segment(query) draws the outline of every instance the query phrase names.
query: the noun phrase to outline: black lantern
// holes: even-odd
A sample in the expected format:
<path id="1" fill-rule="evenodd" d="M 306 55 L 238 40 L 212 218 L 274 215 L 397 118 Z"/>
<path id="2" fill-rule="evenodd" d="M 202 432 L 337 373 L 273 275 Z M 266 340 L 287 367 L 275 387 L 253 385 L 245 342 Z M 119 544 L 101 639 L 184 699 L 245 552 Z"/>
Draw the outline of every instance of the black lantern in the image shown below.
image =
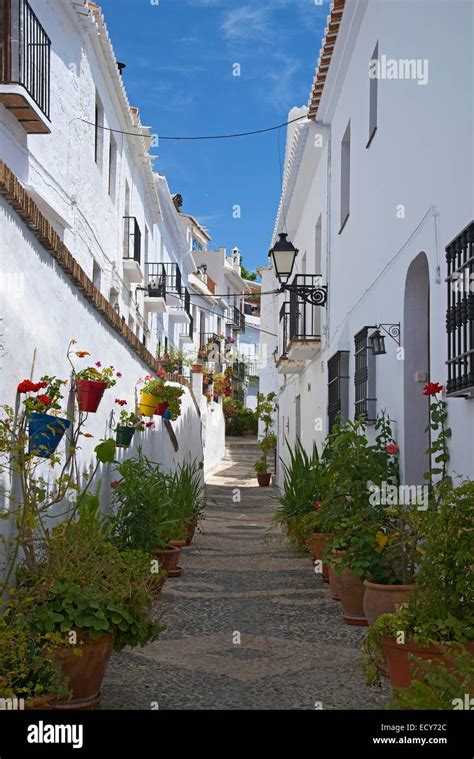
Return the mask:
<path id="1" fill-rule="evenodd" d="M 371 345 L 372 351 L 374 355 L 386 355 L 385 337 L 381 333 L 378 328 L 369 338 Z"/>
<path id="2" fill-rule="evenodd" d="M 295 247 L 287 238 L 287 233 L 280 233 L 278 241 L 269 252 L 269 257 L 271 260 L 275 274 L 281 284 L 286 284 L 292 273 L 296 257 L 299 251 Z"/>

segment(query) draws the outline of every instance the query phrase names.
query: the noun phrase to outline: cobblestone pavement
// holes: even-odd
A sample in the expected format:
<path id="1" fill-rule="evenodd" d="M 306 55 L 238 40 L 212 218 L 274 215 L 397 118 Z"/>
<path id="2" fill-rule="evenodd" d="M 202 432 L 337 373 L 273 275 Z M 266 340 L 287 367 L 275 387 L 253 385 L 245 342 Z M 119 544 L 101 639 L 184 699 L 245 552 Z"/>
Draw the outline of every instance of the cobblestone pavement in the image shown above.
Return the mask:
<path id="1" fill-rule="evenodd" d="M 385 695 L 367 688 L 357 664 L 360 644 L 366 634 L 366 629 L 345 625 L 342 620 L 340 604 L 331 600 L 327 587 L 313 571 L 308 558 L 295 555 L 271 520 L 276 506 L 274 489 L 257 487 L 251 464 L 259 457 L 253 440 L 230 440 L 226 458 L 218 472 L 208 479 L 207 492 L 212 502 L 208 509 L 203 534 L 197 534 L 192 547 L 183 550 L 180 563 L 183 568 L 182 577 L 167 581 L 157 603 L 167 630 L 159 640 L 143 649 L 128 650 L 112 658 L 102 690 L 102 709 L 151 709 L 153 704 L 161 710 L 200 709 L 272 710 L 293 709 L 381 709 L 387 699 Z M 234 502 L 237 487 L 242 501 Z"/>

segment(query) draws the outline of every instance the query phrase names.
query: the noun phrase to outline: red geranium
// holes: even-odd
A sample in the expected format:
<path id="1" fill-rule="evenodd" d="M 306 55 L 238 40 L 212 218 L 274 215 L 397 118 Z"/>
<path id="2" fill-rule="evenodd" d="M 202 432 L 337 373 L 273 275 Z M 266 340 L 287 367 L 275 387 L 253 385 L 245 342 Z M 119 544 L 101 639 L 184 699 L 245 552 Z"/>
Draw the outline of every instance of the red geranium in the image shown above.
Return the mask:
<path id="1" fill-rule="evenodd" d="M 125 400 L 116 399 L 115 402 L 117 404 L 121 406 L 123 406 L 127 405 L 127 401 Z"/>
<path id="2" fill-rule="evenodd" d="M 40 402 L 44 405 L 47 406 L 51 405 L 51 400 L 47 395 L 43 394 L 38 396 L 37 399 Z"/>
<path id="3" fill-rule="evenodd" d="M 437 394 L 441 392 L 444 386 L 438 383 L 429 383 L 424 386 L 423 390 L 423 394 L 426 396 L 432 396 Z"/>
<path id="4" fill-rule="evenodd" d="M 392 443 L 386 446 L 386 453 L 390 455 L 394 455 L 398 454 L 400 449 L 399 448 L 398 444 L 394 443 Z"/>
<path id="5" fill-rule="evenodd" d="M 18 385 L 17 389 L 17 393 L 21 394 L 31 392 L 37 392 L 37 386 L 32 381 L 27 379 L 23 381 Z"/>
<path id="6" fill-rule="evenodd" d="M 110 487 L 113 489 L 117 489 L 120 485 L 121 484 L 120 481 L 113 481 L 110 483 Z"/>
<path id="7" fill-rule="evenodd" d="M 314 509 L 318 510 L 321 509 L 322 505 L 319 501 L 314 504 Z"/>

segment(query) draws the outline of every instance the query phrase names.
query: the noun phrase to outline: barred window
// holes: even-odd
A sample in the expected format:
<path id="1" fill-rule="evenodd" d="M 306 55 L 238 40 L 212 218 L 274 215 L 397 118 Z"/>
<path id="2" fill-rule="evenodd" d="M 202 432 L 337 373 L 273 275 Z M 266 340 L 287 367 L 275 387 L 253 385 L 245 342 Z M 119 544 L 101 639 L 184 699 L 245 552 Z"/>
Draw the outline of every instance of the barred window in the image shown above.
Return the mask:
<path id="1" fill-rule="evenodd" d="M 344 422 L 348 419 L 349 397 L 349 351 L 339 351 L 328 360 L 328 422 L 330 431 L 337 422 Z"/>
<path id="2" fill-rule="evenodd" d="M 364 417 L 368 423 L 375 421 L 376 417 L 375 376 L 375 357 L 369 345 L 368 338 L 370 330 L 375 329 L 372 327 L 365 327 L 355 335 L 355 372 L 354 376 L 355 394 L 355 418 Z"/>
<path id="3" fill-rule="evenodd" d="M 448 377 L 446 389 L 448 395 L 457 396 L 470 395 L 474 390 L 474 291 L 474 220 L 446 247 L 447 271 L 447 304 L 446 326 L 448 339 Z"/>

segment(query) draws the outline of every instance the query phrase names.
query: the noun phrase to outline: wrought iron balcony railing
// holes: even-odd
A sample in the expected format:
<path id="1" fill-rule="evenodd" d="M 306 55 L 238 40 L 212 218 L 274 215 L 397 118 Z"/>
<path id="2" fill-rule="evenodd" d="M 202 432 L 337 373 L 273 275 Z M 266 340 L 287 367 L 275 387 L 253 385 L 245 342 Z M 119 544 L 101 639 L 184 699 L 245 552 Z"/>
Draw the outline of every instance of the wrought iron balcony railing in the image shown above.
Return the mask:
<path id="1" fill-rule="evenodd" d="M 178 296 L 180 298 L 184 298 L 186 303 L 186 297 L 182 283 L 181 272 L 178 265 L 174 263 L 146 263 L 146 284 L 150 293 L 153 292 L 155 297 L 162 297 L 166 300 L 166 294 Z"/>
<path id="2" fill-rule="evenodd" d="M 447 355 L 448 378 L 446 387 L 447 395 L 458 396 L 470 396 L 474 395 L 474 254 L 474 220 L 446 247 L 447 273 L 447 301 L 446 326 L 448 342 Z"/>
<path id="3" fill-rule="evenodd" d="M 27 0 L 0 0 L 0 84 L 17 84 L 23 87 L 45 116 L 49 119 L 50 109 L 50 59 L 51 41 Z M 31 115 L 25 114 L 24 118 L 18 114 L 18 121 L 31 121 Z M 2 100 L 8 109 L 8 95 L 2 94 Z M 18 106 L 12 105 L 12 110 Z"/>
<path id="4" fill-rule="evenodd" d="M 279 320 L 280 324 L 278 354 L 280 358 L 282 358 L 287 356 L 289 340 L 290 340 L 289 334 L 290 316 L 290 303 L 286 300 L 282 306 L 279 313 Z"/>
<path id="5" fill-rule="evenodd" d="M 289 317 L 288 334 L 289 340 L 316 340 L 320 338 L 321 334 L 321 306 L 304 300 L 297 290 L 290 290 L 289 305 Z M 314 289 L 322 287 L 322 279 L 321 275 L 296 275 L 293 280 L 292 285 L 296 288 Z"/>
<path id="6" fill-rule="evenodd" d="M 245 316 L 238 308 L 234 306 L 230 306 L 227 310 L 226 323 L 231 326 L 233 330 L 243 333 L 245 332 Z"/>
<path id="7" fill-rule="evenodd" d="M 124 230 L 123 253 L 123 259 L 131 259 L 135 261 L 139 264 L 141 263 L 141 231 L 137 219 L 134 217 L 126 216 L 124 219 Z"/>

